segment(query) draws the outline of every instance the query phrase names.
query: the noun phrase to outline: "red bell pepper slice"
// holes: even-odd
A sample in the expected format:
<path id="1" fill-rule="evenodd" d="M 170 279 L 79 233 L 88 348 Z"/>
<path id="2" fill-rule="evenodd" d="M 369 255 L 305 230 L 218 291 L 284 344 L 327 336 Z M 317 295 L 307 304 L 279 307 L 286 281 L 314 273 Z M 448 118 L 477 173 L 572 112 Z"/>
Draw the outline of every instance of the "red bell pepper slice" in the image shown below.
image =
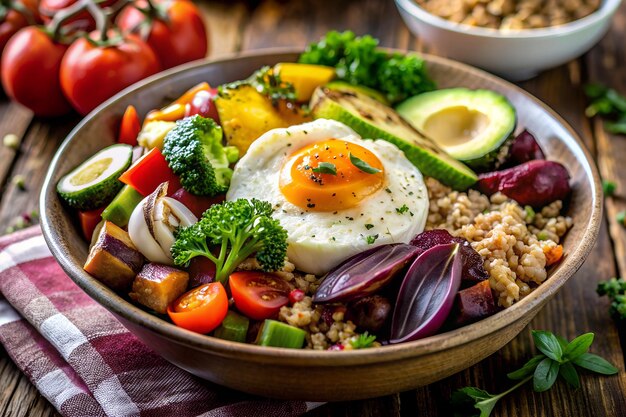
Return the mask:
<path id="1" fill-rule="evenodd" d="M 133 146 L 137 146 L 138 143 L 137 140 L 138 135 L 141 129 L 141 124 L 136 110 L 134 106 L 129 105 L 126 109 L 121 121 L 119 134 L 118 141 L 120 143 L 127 144 Z"/>
<path id="2" fill-rule="evenodd" d="M 125 172 L 119 178 L 120 181 L 132 187 L 144 196 L 151 194 L 161 183 L 169 181 L 169 194 L 173 193 L 182 186 L 180 181 L 168 165 L 164 157 L 158 148 L 154 148 L 138 160 Z"/>
<path id="3" fill-rule="evenodd" d="M 91 241 L 94 230 L 97 225 L 102 219 L 101 215 L 105 208 L 104 207 L 93 210 L 87 211 L 79 211 L 79 217 L 82 231 L 84 236 L 87 241 Z"/>
<path id="4" fill-rule="evenodd" d="M 171 195 L 173 199 L 177 200 L 187 207 L 196 217 L 200 218 L 205 211 L 213 205 L 221 203 L 225 200 L 225 195 L 223 194 L 211 197 L 203 196 L 198 196 L 190 193 L 183 188 L 180 188 Z"/>

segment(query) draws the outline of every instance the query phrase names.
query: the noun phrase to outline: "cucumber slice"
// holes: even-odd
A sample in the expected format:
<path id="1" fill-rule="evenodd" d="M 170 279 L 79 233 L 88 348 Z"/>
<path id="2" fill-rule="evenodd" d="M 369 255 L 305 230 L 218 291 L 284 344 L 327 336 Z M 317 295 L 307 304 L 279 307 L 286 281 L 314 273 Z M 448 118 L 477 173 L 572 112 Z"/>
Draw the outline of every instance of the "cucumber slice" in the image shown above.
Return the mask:
<path id="1" fill-rule="evenodd" d="M 299 349 L 303 347 L 306 334 L 304 330 L 297 328 L 275 320 L 266 319 L 263 324 L 260 330 L 257 339 L 256 344 L 263 346 L 268 346 Z"/>
<path id="2" fill-rule="evenodd" d="M 249 319 L 233 311 L 228 311 L 227 315 L 219 327 L 214 332 L 213 336 L 222 339 L 245 343 L 246 337 L 249 325 Z"/>
<path id="3" fill-rule="evenodd" d="M 358 91 L 335 86 L 334 88 L 322 87 L 317 89 L 312 97 L 310 105 L 314 117 L 332 119 L 342 122 L 354 130 L 365 139 L 382 139 L 392 143 L 402 150 L 409 161 L 415 165 L 424 175 L 432 177 L 457 190 L 465 190 L 477 181 L 477 176 L 470 168 L 453 158 L 430 139 L 426 137 L 416 130 L 393 109 Z"/>
<path id="4" fill-rule="evenodd" d="M 137 191 L 129 185 L 125 185 L 112 201 L 105 209 L 102 213 L 102 218 L 111 222 L 122 228 L 126 226 L 134 209 L 141 201 L 144 197 Z"/>
<path id="5" fill-rule="evenodd" d="M 57 191 L 60 196 L 69 206 L 82 211 L 95 209 L 101 207 L 110 201 L 119 192 L 123 185 L 117 178 L 131 165 L 132 155 L 132 146 L 124 144 L 118 144 L 107 147 L 84 162 L 61 179 L 57 185 Z"/>

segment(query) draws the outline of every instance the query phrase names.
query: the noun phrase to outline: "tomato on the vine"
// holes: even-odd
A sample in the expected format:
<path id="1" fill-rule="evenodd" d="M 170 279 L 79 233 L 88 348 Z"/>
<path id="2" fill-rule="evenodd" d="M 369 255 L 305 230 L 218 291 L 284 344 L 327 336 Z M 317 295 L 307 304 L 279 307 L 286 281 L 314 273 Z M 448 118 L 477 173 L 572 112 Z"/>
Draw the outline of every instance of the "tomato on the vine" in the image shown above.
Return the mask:
<path id="1" fill-rule="evenodd" d="M 289 294 L 293 288 L 286 281 L 276 276 L 269 273 L 250 271 L 239 271 L 230 275 L 229 280 L 229 285 L 233 299 L 238 310 L 246 316 L 255 320 L 262 320 L 274 317 L 277 315 L 281 307 L 287 305 L 289 301 Z"/>
<path id="2" fill-rule="evenodd" d="M 23 28 L 9 40 L 2 55 L 1 72 L 2 84 L 8 96 L 32 110 L 38 116 L 58 116 L 69 112 L 71 108 L 63 94 L 59 80 L 59 71 L 64 54 L 67 48 L 64 44 L 55 42 L 44 30 L 34 26 Z"/>
<path id="3" fill-rule="evenodd" d="M 144 38 L 153 49 L 158 57 L 163 69 L 165 69 L 205 57 L 208 51 L 207 31 L 200 12 L 193 2 L 184 0 L 163 1 L 159 0 L 148 3 L 146 0 L 138 0 L 135 4 L 126 6 L 117 18 L 116 23 L 123 31 L 131 31 L 136 30 L 148 36 Z"/>
<path id="4" fill-rule="evenodd" d="M 136 36 L 128 35 L 121 36 L 111 32 L 108 40 L 101 41 L 98 33 L 94 32 L 89 35 L 91 39 L 81 38 L 75 41 L 68 49 L 62 61 L 60 71 L 61 84 L 63 91 L 70 102 L 79 113 L 85 115 L 98 105 L 124 88 L 138 81 L 159 71 L 160 67 L 157 59 L 153 51 L 148 45 Z"/>
<path id="5" fill-rule="evenodd" d="M 176 300 L 168 307 L 167 311 L 170 318 L 177 326 L 199 333 L 208 333 L 212 331 L 220 325 L 226 316 L 228 311 L 228 298 L 222 283 L 216 282 L 203 285 L 194 289 L 184 294 Z"/>
<path id="6" fill-rule="evenodd" d="M 18 30 L 31 24 L 36 24 L 39 20 L 39 15 L 37 11 L 37 7 L 36 0 L 11 0 L 0 2 L 4 9 L 0 11 L 0 53 L 2 51 L 9 40 Z"/>

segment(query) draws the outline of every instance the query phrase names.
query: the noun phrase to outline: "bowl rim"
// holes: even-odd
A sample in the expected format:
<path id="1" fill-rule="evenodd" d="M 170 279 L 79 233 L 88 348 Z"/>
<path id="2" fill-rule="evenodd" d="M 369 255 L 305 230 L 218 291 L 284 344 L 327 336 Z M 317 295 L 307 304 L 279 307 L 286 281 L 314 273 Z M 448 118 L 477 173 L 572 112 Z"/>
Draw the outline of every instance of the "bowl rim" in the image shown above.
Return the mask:
<path id="1" fill-rule="evenodd" d="M 61 242 L 62 235 L 54 228 L 50 218 L 54 215 L 46 201 L 57 198 L 53 174 L 71 140 L 92 118 L 130 93 L 145 88 L 176 73 L 190 71 L 205 66 L 218 65 L 247 58 L 264 57 L 295 56 L 302 52 L 302 48 L 270 48 L 226 55 L 216 60 L 200 60 L 167 70 L 139 82 L 123 90 L 90 112 L 68 135 L 51 161 L 40 195 L 41 226 L 44 238 L 53 255 L 62 268 L 78 286 L 101 305 L 124 321 L 141 326 L 165 339 L 178 344 L 226 357 L 238 356 L 257 363 L 289 365 L 307 363 L 322 367 L 332 367 L 381 363 L 420 356 L 455 348 L 490 335 L 519 319 L 527 312 L 541 306 L 570 278 L 583 263 L 596 241 L 600 229 L 602 214 L 601 181 L 591 155 L 575 130 L 553 110 L 529 93 L 513 84 L 477 68 L 452 60 L 426 54 L 420 54 L 426 61 L 460 69 L 471 75 L 489 79 L 495 84 L 525 96 L 553 117 L 572 136 L 566 140 L 585 158 L 581 161 L 587 182 L 591 183 L 591 213 L 578 245 L 566 256 L 559 269 L 549 276 L 546 282 L 520 301 L 494 315 L 470 325 L 415 341 L 375 348 L 342 352 L 266 347 L 229 341 L 188 331 L 151 314 L 128 302 L 85 272 L 80 265 L 74 265 Z"/>
<path id="2" fill-rule="evenodd" d="M 485 38 L 512 39 L 523 39 L 555 37 L 564 37 L 578 31 L 593 25 L 610 17 L 615 13 L 622 0 L 605 0 L 596 11 L 584 17 L 565 24 L 543 28 L 520 29 L 503 31 L 499 29 L 487 28 L 460 23 L 456 23 L 431 13 L 416 4 L 414 0 L 395 0 L 397 6 L 417 19 L 422 21 L 430 25 L 461 34 Z"/>

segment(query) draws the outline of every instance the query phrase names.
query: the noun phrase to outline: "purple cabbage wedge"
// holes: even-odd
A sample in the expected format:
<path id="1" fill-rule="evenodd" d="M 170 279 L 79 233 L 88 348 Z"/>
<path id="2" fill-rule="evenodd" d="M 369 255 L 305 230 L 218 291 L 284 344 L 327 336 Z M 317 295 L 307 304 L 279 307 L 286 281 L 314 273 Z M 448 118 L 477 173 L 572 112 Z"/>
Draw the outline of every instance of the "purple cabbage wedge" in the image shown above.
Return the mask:
<path id="1" fill-rule="evenodd" d="M 481 255 L 474 250 L 468 241 L 460 237 L 454 237 L 446 229 L 433 229 L 435 230 L 424 231 L 413 238 L 410 244 L 420 248 L 421 253 L 437 245 L 455 243 L 460 243 L 459 249 L 462 261 L 462 279 L 465 284 L 471 285 L 475 283 L 480 282 L 488 278 L 488 274 L 484 268 L 484 261 Z"/>
<path id="2" fill-rule="evenodd" d="M 454 304 L 454 300 L 461 283 L 462 263 L 459 243 L 438 245 L 421 254 L 413 263 L 409 269 L 401 286 L 393 313 L 390 343 L 400 343 L 420 339 L 436 333 L 446 320 Z"/>
<path id="3" fill-rule="evenodd" d="M 405 244 L 391 244 L 379 246 L 358 254 L 348 259 L 327 274 L 313 298 L 313 302 L 329 302 L 350 301 L 374 293 L 390 282 L 394 275 L 400 271 L 419 254 L 420 250 L 416 246 Z"/>

